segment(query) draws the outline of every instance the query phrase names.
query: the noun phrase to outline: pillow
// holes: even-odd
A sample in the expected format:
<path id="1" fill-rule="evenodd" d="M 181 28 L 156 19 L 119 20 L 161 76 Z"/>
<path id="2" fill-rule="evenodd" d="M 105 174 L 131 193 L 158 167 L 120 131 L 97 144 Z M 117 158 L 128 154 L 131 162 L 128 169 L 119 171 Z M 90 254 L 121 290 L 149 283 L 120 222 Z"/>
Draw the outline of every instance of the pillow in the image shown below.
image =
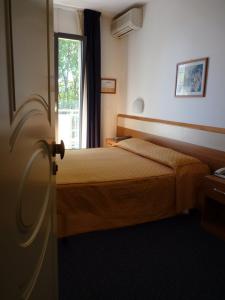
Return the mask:
<path id="1" fill-rule="evenodd" d="M 170 167 L 174 169 L 187 165 L 196 163 L 200 163 L 200 161 L 199 160 L 195 158 L 165 147 L 159 146 L 150 142 L 146 141 L 136 138 L 132 138 L 118 142 L 116 146 L 142 156 L 153 160 Z"/>

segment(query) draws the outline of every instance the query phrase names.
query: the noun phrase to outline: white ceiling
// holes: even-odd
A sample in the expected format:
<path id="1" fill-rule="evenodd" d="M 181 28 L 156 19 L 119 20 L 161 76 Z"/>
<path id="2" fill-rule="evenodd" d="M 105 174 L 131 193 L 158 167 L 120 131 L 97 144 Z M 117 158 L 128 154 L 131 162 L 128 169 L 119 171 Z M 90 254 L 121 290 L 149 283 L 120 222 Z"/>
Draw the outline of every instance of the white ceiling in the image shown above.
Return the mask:
<path id="1" fill-rule="evenodd" d="M 99 0 L 54 0 L 54 4 L 56 5 L 65 6 L 73 8 L 84 9 L 86 8 L 100 11 L 104 14 L 110 16 L 114 16 L 120 13 L 130 7 L 134 5 L 141 5 L 149 2 L 152 0 Z"/>

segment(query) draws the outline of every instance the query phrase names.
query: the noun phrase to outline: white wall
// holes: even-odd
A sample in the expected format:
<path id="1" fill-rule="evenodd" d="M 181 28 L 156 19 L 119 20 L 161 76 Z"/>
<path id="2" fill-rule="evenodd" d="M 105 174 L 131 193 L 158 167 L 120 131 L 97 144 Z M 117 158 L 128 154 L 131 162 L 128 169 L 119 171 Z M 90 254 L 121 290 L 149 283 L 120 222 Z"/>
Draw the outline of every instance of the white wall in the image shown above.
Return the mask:
<path id="1" fill-rule="evenodd" d="M 101 104 L 102 112 L 102 132 L 101 136 L 102 144 L 104 144 L 104 139 L 107 137 L 111 137 L 115 136 L 116 132 L 117 113 L 119 109 L 119 105 L 124 102 L 126 95 L 126 70 L 124 69 L 124 65 L 123 56 L 120 54 L 123 53 L 123 45 L 120 40 L 113 38 L 110 31 L 111 19 L 106 17 L 101 17 L 101 39 L 102 55 L 101 59 L 102 65 L 102 77 L 109 78 L 115 78 L 117 81 L 117 89 L 116 94 L 102 94 L 102 100 Z"/>
<path id="2" fill-rule="evenodd" d="M 141 97 L 145 100 L 146 107 L 143 116 L 192 123 L 222 127 L 225 127 L 225 15 L 225 0 L 153 0 L 144 8 L 144 23 L 142 29 L 131 33 L 128 38 L 122 41 L 127 50 L 128 59 L 127 66 L 127 96 L 125 103 L 121 103 L 119 112 L 133 114 L 132 107 L 132 103 L 136 98 Z M 203 57 L 210 57 L 207 90 L 205 98 L 174 98 L 175 85 L 176 64 L 183 61 Z"/>
<path id="3" fill-rule="evenodd" d="M 123 60 L 121 54 L 121 50 L 123 45 L 120 41 L 116 39 L 111 36 L 110 29 L 111 19 L 105 16 L 101 16 L 101 35 L 102 55 L 101 59 L 102 67 L 102 77 L 111 78 L 117 79 L 117 94 L 102 94 L 101 111 L 101 144 L 104 145 L 105 137 L 111 137 L 115 136 L 116 132 L 116 118 L 118 111 L 118 105 L 124 102 L 121 100 L 125 98 L 126 87 L 124 83 L 126 74 L 126 70 L 124 69 Z M 54 24 L 55 32 L 62 32 L 66 33 L 77 34 L 77 24 L 75 20 L 75 11 L 71 9 L 59 8 L 54 8 Z"/>

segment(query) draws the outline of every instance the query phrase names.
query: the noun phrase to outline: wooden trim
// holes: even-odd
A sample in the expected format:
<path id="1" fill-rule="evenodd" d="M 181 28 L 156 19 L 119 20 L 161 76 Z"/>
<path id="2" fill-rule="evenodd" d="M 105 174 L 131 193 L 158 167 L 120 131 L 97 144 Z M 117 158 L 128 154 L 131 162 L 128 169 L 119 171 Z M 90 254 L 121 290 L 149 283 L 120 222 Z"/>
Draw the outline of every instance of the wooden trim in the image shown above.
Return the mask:
<path id="1" fill-rule="evenodd" d="M 136 138 L 140 138 L 146 140 L 148 140 L 154 143 L 162 146 L 171 148 L 178 151 L 197 158 L 208 165 L 212 171 L 225 166 L 225 152 L 209 148 L 188 143 L 176 140 L 163 137 L 142 132 L 133 130 L 128 128 L 117 126 L 117 136 L 131 136 Z"/>
<path id="2" fill-rule="evenodd" d="M 212 132 L 221 134 L 225 134 L 225 128 L 224 128 L 209 126 L 195 124 L 180 122 L 166 120 L 151 118 L 137 116 L 122 114 L 118 114 L 117 118 L 121 118 L 132 119 L 141 121 L 145 121 L 149 122 L 158 123 L 176 126 L 189 128 L 192 129 L 204 131 L 208 132 Z"/>

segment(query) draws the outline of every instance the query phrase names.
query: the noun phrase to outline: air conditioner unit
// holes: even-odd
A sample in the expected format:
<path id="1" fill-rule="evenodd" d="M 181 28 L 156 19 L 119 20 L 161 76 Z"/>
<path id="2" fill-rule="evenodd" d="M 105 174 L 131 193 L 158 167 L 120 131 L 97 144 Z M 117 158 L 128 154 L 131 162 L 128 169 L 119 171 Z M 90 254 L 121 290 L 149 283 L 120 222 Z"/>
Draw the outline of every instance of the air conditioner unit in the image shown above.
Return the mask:
<path id="1" fill-rule="evenodd" d="M 120 38 L 124 36 L 130 32 L 134 30 L 137 30 L 141 28 L 142 27 L 143 19 L 143 12 L 142 8 L 133 8 L 131 9 L 122 15 L 112 21 L 111 28 L 111 32 L 114 38 L 115 37 Z"/>

